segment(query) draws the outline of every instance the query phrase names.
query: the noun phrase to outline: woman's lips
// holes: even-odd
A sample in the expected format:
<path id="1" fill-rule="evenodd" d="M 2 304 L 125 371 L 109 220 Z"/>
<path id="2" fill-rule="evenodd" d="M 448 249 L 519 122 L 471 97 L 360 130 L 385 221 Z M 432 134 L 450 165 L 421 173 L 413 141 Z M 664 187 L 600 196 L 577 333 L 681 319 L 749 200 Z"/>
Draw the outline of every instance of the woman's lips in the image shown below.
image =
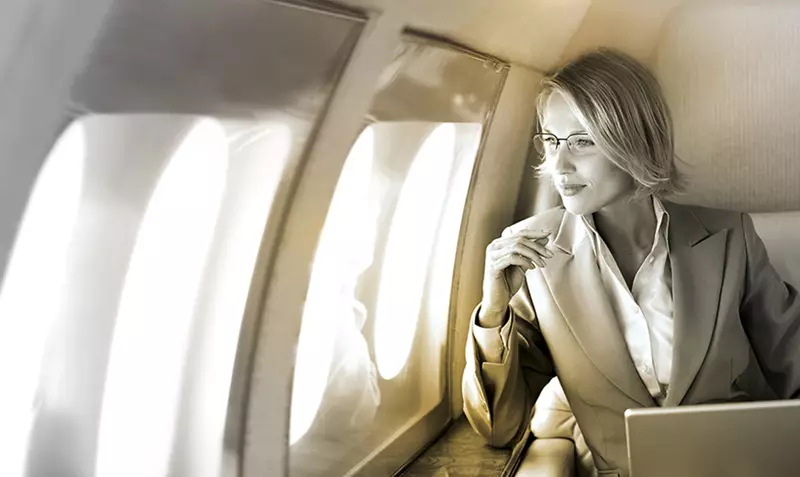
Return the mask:
<path id="1" fill-rule="evenodd" d="M 571 184 L 569 185 L 563 185 L 559 186 L 560 191 L 562 195 L 568 197 L 573 196 L 581 192 L 586 186 L 584 185 L 575 185 Z"/>

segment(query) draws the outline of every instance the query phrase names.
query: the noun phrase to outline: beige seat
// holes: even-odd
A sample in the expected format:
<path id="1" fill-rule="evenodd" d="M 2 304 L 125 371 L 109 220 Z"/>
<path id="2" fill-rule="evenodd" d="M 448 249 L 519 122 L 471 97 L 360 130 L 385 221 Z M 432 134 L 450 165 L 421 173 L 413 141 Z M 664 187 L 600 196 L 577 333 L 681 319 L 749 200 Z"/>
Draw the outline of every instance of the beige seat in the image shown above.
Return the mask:
<path id="1" fill-rule="evenodd" d="M 536 403 L 536 411 L 531 423 L 531 429 L 535 439 L 527 450 L 516 474 L 517 477 L 573 476 L 583 477 L 591 474 L 592 458 L 557 378 L 554 378 L 544 389 Z M 766 247 L 771 263 L 785 281 L 800 289 L 800 211 L 795 212 L 757 213 L 751 214 L 756 230 Z M 754 386 L 766 384 L 755 383 Z"/>
<path id="2" fill-rule="evenodd" d="M 516 474 L 519 477 L 542 477 L 546 476 L 587 477 L 594 475 L 594 468 L 591 454 L 569 406 L 558 378 L 553 378 L 543 389 L 535 404 L 534 415 L 531 421 L 531 429 L 534 439 L 524 456 Z"/>
<path id="3" fill-rule="evenodd" d="M 527 477 L 571 477 L 575 475 L 575 445 L 570 439 L 552 437 L 554 438 L 538 438 L 532 441 L 515 475 Z"/>
<path id="4" fill-rule="evenodd" d="M 751 214 L 756 230 L 766 247 L 771 262 L 782 278 L 796 288 L 800 288 L 800 210 L 791 212 L 763 213 Z"/>

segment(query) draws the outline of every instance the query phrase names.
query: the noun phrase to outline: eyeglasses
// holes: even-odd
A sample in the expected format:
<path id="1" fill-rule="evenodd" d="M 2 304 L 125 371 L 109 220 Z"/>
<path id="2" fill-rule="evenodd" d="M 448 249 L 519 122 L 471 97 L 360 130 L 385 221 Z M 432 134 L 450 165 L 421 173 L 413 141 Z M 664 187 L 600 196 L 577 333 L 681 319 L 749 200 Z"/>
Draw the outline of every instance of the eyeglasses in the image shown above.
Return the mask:
<path id="1" fill-rule="evenodd" d="M 570 152 L 575 155 L 587 155 L 596 152 L 597 148 L 595 143 L 587 133 L 578 133 L 572 134 L 565 138 L 561 138 L 549 133 L 538 133 L 533 136 L 534 147 L 539 154 L 548 155 L 554 155 L 562 141 L 565 141 Z"/>

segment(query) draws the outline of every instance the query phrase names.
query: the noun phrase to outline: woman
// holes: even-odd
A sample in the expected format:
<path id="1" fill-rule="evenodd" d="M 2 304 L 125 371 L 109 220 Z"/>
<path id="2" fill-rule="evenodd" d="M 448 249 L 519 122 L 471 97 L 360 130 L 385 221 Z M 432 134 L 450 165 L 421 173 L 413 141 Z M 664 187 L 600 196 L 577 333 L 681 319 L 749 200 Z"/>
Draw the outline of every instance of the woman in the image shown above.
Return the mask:
<path id="1" fill-rule="evenodd" d="M 539 171 L 552 180 L 564 204 L 511 226 L 487 247 L 482 302 L 473 313 L 463 385 L 465 411 L 473 427 L 495 446 L 511 444 L 530 423 L 531 409 L 542 388 L 557 375 L 600 475 L 628 475 L 624 413 L 628 408 L 767 398 L 744 379 L 749 372 L 760 369 L 774 395 L 782 399 L 800 397 L 800 302 L 795 289 L 783 282 L 774 270 L 748 214 L 675 204 L 662 199 L 682 189 L 682 178 L 674 164 L 672 120 L 657 81 L 645 68 L 624 54 L 601 49 L 582 56 L 544 80 L 537 107 L 542 131 L 534 138 L 545 159 Z"/>

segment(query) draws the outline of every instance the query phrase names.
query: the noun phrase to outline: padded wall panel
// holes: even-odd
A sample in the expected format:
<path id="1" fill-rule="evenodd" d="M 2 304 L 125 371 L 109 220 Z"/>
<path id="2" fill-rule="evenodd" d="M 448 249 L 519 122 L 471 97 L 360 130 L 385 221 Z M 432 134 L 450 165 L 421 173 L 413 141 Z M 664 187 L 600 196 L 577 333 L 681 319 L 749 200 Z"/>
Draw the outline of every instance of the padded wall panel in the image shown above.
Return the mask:
<path id="1" fill-rule="evenodd" d="M 796 46 L 800 41 L 800 5 L 771 4 L 759 6 L 712 5 L 685 7 L 677 10 L 667 22 L 657 48 L 655 69 L 673 111 L 676 130 L 676 153 L 689 164 L 681 167 L 693 181 L 686 196 L 677 201 L 754 212 L 800 210 L 800 57 Z"/>

